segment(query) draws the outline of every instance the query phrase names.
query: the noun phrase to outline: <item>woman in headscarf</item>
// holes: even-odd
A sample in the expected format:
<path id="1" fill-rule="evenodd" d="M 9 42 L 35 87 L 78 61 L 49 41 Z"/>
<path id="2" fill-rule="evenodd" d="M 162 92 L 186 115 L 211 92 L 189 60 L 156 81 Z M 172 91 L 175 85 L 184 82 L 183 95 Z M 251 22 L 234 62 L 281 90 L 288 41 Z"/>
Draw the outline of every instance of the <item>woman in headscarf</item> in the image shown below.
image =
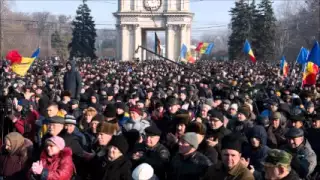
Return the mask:
<path id="1" fill-rule="evenodd" d="M 41 154 L 39 161 L 33 163 L 30 171 L 29 178 L 32 180 L 40 179 L 53 180 L 70 180 L 72 177 L 75 170 L 74 165 L 72 159 L 72 151 L 69 147 L 65 147 L 65 141 L 61 137 L 57 136 L 53 136 L 46 141 L 46 147 Z"/>
<path id="2" fill-rule="evenodd" d="M 0 151 L 0 179 L 2 178 L 8 180 L 24 179 L 26 175 L 26 173 L 29 168 L 29 162 L 32 152 L 32 142 L 29 140 L 23 137 L 20 133 L 16 132 L 10 132 L 5 138 L 5 143 L 2 147 Z"/>

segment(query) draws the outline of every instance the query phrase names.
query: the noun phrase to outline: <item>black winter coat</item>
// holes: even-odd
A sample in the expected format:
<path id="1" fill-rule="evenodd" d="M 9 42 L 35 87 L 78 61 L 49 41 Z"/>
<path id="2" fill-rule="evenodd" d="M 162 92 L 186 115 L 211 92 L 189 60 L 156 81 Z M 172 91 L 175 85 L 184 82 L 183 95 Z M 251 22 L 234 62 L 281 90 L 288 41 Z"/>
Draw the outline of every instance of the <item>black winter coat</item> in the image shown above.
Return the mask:
<path id="1" fill-rule="evenodd" d="M 172 159 L 171 163 L 170 172 L 168 176 L 168 180 L 199 180 L 204 175 L 207 170 L 212 164 L 210 160 L 204 155 L 203 154 L 196 151 L 195 152 L 191 154 L 187 157 L 183 157 L 182 155 L 178 154 Z"/>
<path id="2" fill-rule="evenodd" d="M 130 161 L 128 160 L 123 156 L 120 157 L 116 160 L 112 162 L 108 160 L 107 161 L 106 155 L 102 157 L 93 159 L 92 164 L 94 168 L 93 167 L 92 175 L 92 179 L 97 180 L 130 180 L 132 179 L 131 174 L 131 168 L 132 166 Z"/>
<path id="3" fill-rule="evenodd" d="M 169 162 L 170 156 L 169 150 L 163 145 L 159 143 L 155 146 L 156 147 L 150 148 L 144 146 L 143 150 L 144 152 L 144 156 L 136 162 L 132 162 L 136 164 L 134 165 L 138 165 L 142 163 L 147 163 L 153 167 L 154 171 L 154 172 L 160 179 L 164 179 L 165 177 L 167 166 Z"/>
<path id="4" fill-rule="evenodd" d="M 80 94 L 82 86 L 82 80 L 80 75 L 78 71 L 76 71 L 75 62 L 73 61 L 69 61 L 68 64 L 70 64 L 72 69 L 64 74 L 63 82 L 63 86 L 64 90 L 66 90 L 70 91 L 73 99 L 80 99 Z"/>

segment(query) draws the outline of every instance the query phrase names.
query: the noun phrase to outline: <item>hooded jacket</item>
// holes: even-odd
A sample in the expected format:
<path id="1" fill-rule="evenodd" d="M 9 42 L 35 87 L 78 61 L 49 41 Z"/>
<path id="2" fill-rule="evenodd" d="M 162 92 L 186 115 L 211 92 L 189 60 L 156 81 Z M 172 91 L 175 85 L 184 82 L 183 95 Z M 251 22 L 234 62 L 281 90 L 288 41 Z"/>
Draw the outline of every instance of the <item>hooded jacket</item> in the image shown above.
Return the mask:
<path id="1" fill-rule="evenodd" d="M 74 61 L 70 61 L 66 64 L 68 65 L 69 63 L 71 66 L 71 70 L 66 72 L 64 75 L 63 82 L 63 86 L 64 90 L 66 90 L 70 91 L 73 99 L 80 99 L 80 94 L 82 86 L 82 80 L 80 75 L 78 71 L 76 71 L 75 67 L 75 63 Z"/>
<path id="2" fill-rule="evenodd" d="M 74 166 L 72 160 L 72 151 L 70 148 L 66 147 L 64 149 L 59 152 L 60 153 L 51 157 L 48 156 L 45 150 L 41 153 L 40 161 L 42 162 L 44 168 L 40 176 L 40 179 L 53 180 L 69 180 L 72 178 L 74 171 Z M 35 175 L 32 173 L 30 173 L 30 179 L 37 179 L 37 175 Z"/>

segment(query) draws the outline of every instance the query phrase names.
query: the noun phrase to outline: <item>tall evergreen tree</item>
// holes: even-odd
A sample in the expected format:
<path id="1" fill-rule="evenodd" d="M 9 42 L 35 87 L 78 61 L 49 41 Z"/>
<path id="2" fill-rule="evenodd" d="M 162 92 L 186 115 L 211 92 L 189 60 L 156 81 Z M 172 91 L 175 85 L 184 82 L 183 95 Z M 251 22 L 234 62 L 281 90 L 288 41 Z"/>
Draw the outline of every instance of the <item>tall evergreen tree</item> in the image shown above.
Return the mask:
<path id="1" fill-rule="evenodd" d="M 231 28 L 232 32 L 229 38 L 228 44 L 229 46 L 228 50 L 229 54 L 229 59 L 234 60 L 239 57 L 243 57 L 243 53 L 242 51 L 245 40 L 247 39 L 250 33 L 249 25 L 250 23 L 249 14 L 249 7 L 247 3 L 245 3 L 245 0 L 240 0 L 235 2 L 235 7 L 231 9 L 230 14 L 231 12 Z"/>
<path id="2" fill-rule="evenodd" d="M 77 15 L 75 18 L 72 23 L 73 27 L 73 35 L 71 43 L 69 45 L 70 54 L 70 58 L 77 57 L 85 57 L 96 58 L 95 51 L 95 42 L 97 35 L 96 33 L 95 24 L 91 15 L 90 14 L 91 11 L 86 3 L 86 0 L 83 0 L 83 3 L 78 7 L 77 12 L 76 10 Z"/>
<path id="3" fill-rule="evenodd" d="M 275 44 L 275 37 L 276 19 L 273 11 L 272 4 L 271 0 L 261 0 L 261 1 L 258 6 L 258 9 L 259 13 L 258 17 L 255 21 L 256 25 L 256 40 L 255 44 L 256 48 L 257 59 L 262 60 L 271 60 L 275 58 L 275 50 L 274 52 Z"/>
<path id="4" fill-rule="evenodd" d="M 257 56 L 256 47 L 257 49 L 257 42 L 259 38 L 259 32 L 261 27 L 259 25 L 258 20 L 260 17 L 259 11 L 258 10 L 256 6 L 256 1 L 254 0 L 252 0 L 250 4 L 249 9 L 248 17 L 250 22 L 249 25 L 249 29 L 250 33 L 247 38 L 249 41 L 251 45 L 254 52 L 255 56 Z"/>

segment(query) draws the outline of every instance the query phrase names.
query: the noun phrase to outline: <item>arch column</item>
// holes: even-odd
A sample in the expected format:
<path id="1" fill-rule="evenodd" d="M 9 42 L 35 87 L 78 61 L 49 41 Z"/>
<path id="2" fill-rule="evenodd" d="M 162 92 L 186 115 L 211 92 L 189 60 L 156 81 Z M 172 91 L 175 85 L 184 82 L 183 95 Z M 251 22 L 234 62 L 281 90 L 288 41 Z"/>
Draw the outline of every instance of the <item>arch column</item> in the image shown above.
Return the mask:
<path id="1" fill-rule="evenodd" d="M 173 29 L 174 25 L 168 24 L 167 23 L 166 34 L 165 32 L 166 36 L 166 55 L 168 59 L 174 59 L 174 43 L 175 39 Z"/>
<path id="2" fill-rule="evenodd" d="M 142 34 L 140 26 L 137 24 L 135 24 L 134 27 L 134 52 L 141 44 L 142 46 L 142 36 L 141 36 Z M 139 58 L 140 60 L 142 59 L 141 54 L 141 50 L 139 50 L 139 52 L 138 50 L 136 54 L 135 52 L 135 56 Z"/>
<path id="3" fill-rule="evenodd" d="M 128 27 L 129 26 L 121 24 L 123 25 L 120 25 L 121 31 L 121 53 L 120 57 L 121 55 L 121 60 L 127 61 L 128 59 L 129 61 L 129 48 L 128 50 L 129 44 L 129 32 Z"/>

